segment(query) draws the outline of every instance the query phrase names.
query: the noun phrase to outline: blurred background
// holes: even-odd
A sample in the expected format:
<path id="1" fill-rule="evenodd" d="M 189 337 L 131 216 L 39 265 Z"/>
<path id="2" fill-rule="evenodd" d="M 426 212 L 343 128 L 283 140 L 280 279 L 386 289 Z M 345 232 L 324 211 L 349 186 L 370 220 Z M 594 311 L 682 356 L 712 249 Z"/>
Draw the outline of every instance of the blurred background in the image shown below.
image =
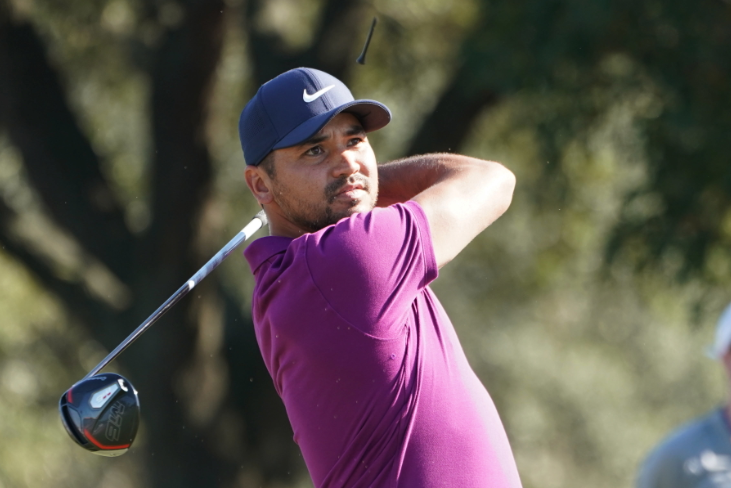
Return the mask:
<path id="1" fill-rule="evenodd" d="M 57 399 L 171 294 L 250 219 L 257 209 L 245 186 L 237 126 L 239 112 L 260 84 L 290 67 L 309 66 L 325 70 L 346 81 L 356 97 L 381 100 L 395 112 L 392 124 L 371 138 L 380 162 L 423 151 L 453 151 L 500 161 L 517 173 L 518 185 L 511 210 L 443 270 L 434 287 L 455 324 L 471 363 L 498 405 L 526 488 L 631 487 L 641 458 L 674 426 L 725 401 L 726 381 L 719 366 L 702 356 L 721 310 L 731 299 L 731 172 L 728 153 L 731 125 L 731 6 L 730 0 L 513 0 L 370 0 L 0 0 L 0 477 L 0 487 L 154 488 L 311 487 L 280 402 L 258 354 L 248 308 L 253 285 L 248 266 L 238 251 L 108 369 L 125 374 L 140 392 L 144 425 L 132 450 L 118 459 L 99 458 L 77 447 L 62 429 L 57 412 Z M 373 15 L 379 19 L 365 67 L 355 64 Z"/>

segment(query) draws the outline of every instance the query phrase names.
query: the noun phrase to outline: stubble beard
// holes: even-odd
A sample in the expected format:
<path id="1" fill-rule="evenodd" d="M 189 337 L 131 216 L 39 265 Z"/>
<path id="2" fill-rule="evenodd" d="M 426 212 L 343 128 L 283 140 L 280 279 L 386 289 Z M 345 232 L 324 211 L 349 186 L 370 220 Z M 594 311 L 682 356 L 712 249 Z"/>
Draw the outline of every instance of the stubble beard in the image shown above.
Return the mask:
<path id="1" fill-rule="evenodd" d="M 275 187 L 273 192 L 275 201 L 288 219 L 309 233 L 315 232 L 354 214 L 372 210 L 377 200 L 377 189 L 375 194 L 371 194 L 371 185 L 367 178 L 361 175 L 353 175 L 349 177 L 341 178 L 332 182 L 325 187 L 323 198 L 319 203 L 304 201 L 291 202 L 285 196 L 286 190 Z M 361 203 L 362 199 L 355 200 L 349 203 L 349 207 L 340 211 L 335 211 L 332 206 L 340 189 L 346 185 L 360 183 L 367 194 L 371 196 L 371 201 L 366 210 L 357 211 L 353 209 Z"/>

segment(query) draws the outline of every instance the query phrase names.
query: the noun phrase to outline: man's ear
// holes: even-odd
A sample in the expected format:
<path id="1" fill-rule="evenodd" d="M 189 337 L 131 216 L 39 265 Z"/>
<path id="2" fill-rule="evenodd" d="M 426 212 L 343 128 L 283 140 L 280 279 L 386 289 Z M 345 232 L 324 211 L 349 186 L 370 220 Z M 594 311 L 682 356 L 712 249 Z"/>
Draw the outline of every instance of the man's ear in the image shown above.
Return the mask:
<path id="1" fill-rule="evenodd" d="M 262 205 L 270 203 L 273 201 L 272 188 L 272 183 L 265 171 L 261 168 L 253 166 L 247 166 L 245 172 L 245 178 L 247 185 L 259 204 Z"/>

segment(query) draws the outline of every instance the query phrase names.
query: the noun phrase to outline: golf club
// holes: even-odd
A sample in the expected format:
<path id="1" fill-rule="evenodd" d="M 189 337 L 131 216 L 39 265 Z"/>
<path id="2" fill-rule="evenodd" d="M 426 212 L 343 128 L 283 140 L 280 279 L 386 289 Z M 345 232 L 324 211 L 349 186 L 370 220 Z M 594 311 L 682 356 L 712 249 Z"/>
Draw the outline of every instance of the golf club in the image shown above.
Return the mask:
<path id="1" fill-rule="evenodd" d="M 268 222 L 263 209 L 231 240 L 151 315 L 82 379 L 66 391 L 60 398 L 59 409 L 63 425 L 72 439 L 78 444 L 93 453 L 108 456 L 118 456 L 127 451 L 135 437 L 139 423 L 140 407 L 137 392 L 127 379 L 115 373 L 96 374 L 125 350 L 164 314 L 218 266 L 230 253 Z"/>
<path id="2" fill-rule="evenodd" d="M 64 393 L 59 402 L 59 408 L 63 425 L 73 440 L 88 451 L 101 455 L 110 457 L 122 455 L 128 450 L 135 437 L 139 423 L 140 407 L 137 391 L 124 377 L 114 373 L 108 373 L 81 380 Z"/>
<path id="3" fill-rule="evenodd" d="M 378 19 L 374 17 L 371 24 L 362 52 L 358 58 L 357 58 L 356 62 L 364 66 L 367 51 Z"/>

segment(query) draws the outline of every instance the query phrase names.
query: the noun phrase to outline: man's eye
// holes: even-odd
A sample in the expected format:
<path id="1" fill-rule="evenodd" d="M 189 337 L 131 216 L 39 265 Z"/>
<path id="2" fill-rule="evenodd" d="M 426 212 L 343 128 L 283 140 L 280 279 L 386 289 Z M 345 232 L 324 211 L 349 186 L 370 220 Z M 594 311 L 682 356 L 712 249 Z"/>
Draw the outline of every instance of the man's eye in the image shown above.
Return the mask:
<path id="1" fill-rule="evenodd" d="M 313 156 L 321 155 L 323 151 L 322 147 L 318 146 L 314 146 L 306 151 L 304 155 Z"/>
<path id="2" fill-rule="evenodd" d="M 359 137 L 355 138 L 353 138 L 349 140 L 349 144 L 350 146 L 354 146 L 364 141 L 363 140 L 363 139 Z"/>

